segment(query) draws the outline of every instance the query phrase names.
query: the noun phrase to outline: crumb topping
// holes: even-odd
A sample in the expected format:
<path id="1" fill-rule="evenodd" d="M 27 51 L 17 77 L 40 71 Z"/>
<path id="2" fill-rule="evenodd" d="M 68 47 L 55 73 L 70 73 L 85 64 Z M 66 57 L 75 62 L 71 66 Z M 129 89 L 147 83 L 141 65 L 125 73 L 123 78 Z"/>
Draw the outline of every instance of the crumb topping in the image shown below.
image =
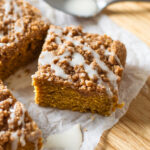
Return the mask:
<path id="1" fill-rule="evenodd" d="M 41 132 L 37 127 L 34 121 L 32 121 L 23 105 L 14 98 L 11 94 L 9 90 L 3 85 L 1 81 L 0 82 L 0 150 L 5 150 L 5 144 L 7 143 L 11 144 L 11 146 L 12 150 L 16 150 L 19 144 L 21 144 L 21 146 L 25 146 L 26 145 L 26 141 L 31 141 L 29 142 L 35 143 L 35 147 L 37 147 L 38 141 L 39 140 L 41 136 Z"/>
<path id="2" fill-rule="evenodd" d="M 28 3 L 23 0 L 1 0 L 0 3 L 0 48 L 3 47 L 14 45 L 14 43 L 16 43 L 31 34 L 36 32 L 40 30 L 40 28 L 46 28 L 46 24 L 42 21 L 41 16 L 39 10 L 35 8 Z"/>
<path id="3" fill-rule="evenodd" d="M 57 82 L 70 85 L 74 88 L 84 91 L 101 91 L 107 92 L 108 95 L 111 96 L 118 91 L 118 84 L 120 80 L 122 73 L 124 64 L 120 59 L 117 54 L 117 50 L 116 45 L 120 44 L 120 48 L 121 47 L 125 49 L 124 45 L 117 41 L 113 41 L 110 37 L 106 36 L 107 35 L 102 36 L 95 34 L 84 33 L 81 27 L 76 27 L 72 26 L 63 28 L 51 25 L 42 52 L 39 59 L 39 70 L 34 77 L 39 76 L 43 76 L 52 82 Z"/>

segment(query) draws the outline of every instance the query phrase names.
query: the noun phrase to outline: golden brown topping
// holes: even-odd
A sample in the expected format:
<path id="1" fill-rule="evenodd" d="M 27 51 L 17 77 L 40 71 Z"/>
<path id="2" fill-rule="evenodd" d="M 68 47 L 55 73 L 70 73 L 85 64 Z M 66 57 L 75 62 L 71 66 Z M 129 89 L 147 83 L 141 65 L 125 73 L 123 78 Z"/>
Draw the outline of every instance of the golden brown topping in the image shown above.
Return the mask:
<path id="1" fill-rule="evenodd" d="M 122 60 L 121 56 L 125 59 L 126 55 L 124 51 L 125 51 L 125 47 L 119 42 L 114 41 L 106 35 L 101 36 L 97 34 L 84 33 L 81 27 L 74 27 L 72 26 L 63 28 L 51 25 L 49 31 L 46 41 L 44 45 L 42 53 L 39 60 L 39 70 L 35 76 L 35 77 L 46 78 L 50 81 L 65 84 L 82 91 L 99 91 L 97 92 L 103 91 L 107 92 L 111 97 L 118 89 L 118 83 L 122 74 L 123 67 Z M 125 55 L 120 55 L 121 51 Z"/>
<path id="2" fill-rule="evenodd" d="M 0 3 L 0 43 L 6 44 L 5 46 L 10 46 L 11 43 L 16 43 L 21 40 L 25 38 L 33 33 L 39 32 L 40 29 L 43 28 L 41 29 L 47 28 L 47 25 L 42 21 L 41 16 L 39 10 L 32 6 L 28 3 L 23 0 L 1 0 Z"/>

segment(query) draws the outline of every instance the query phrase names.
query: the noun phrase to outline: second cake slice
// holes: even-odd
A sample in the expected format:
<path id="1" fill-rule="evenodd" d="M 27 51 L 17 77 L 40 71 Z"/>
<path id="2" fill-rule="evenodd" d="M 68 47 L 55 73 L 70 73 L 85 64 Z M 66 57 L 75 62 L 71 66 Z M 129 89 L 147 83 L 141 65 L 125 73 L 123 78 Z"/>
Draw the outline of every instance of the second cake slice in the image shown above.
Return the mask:
<path id="1" fill-rule="evenodd" d="M 0 79 L 0 150 L 40 150 L 42 146 L 42 137 L 40 129 L 37 127 L 36 123 L 32 120 L 27 111 L 23 105 L 23 104 L 16 100 L 11 93 L 7 88 L 7 87 L 3 85 L 2 81 Z"/>
<path id="2" fill-rule="evenodd" d="M 87 112 L 98 113 L 104 115 L 110 115 L 118 106 L 118 89 L 126 59 L 126 51 L 125 47 L 122 43 L 118 41 L 114 41 L 109 37 L 105 35 L 101 36 L 97 34 L 84 33 L 80 27 L 74 27 L 72 26 L 63 28 L 51 25 L 48 35 L 41 54 L 39 59 L 39 63 L 38 70 L 33 77 L 33 84 L 35 88 L 35 99 L 36 103 L 42 106 L 48 106 L 55 107 L 61 109 L 69 109 L 74 111 Z"/>

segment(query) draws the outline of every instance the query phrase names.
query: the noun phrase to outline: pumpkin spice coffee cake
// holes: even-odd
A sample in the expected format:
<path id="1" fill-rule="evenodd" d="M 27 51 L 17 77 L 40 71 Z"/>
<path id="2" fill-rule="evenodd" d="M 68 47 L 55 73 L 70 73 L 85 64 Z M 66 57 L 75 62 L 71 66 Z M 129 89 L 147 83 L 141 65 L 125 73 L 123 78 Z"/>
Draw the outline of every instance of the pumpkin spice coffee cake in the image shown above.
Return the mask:
<path id="1" fill-rule="evenodd" d="M 0 79 L 4 79 L 14 72 L 16 69 L 30 62 L 36 57 L 37 57 L 40 52 L 45 37 L 47 33 L 48 25 L 43 21 L 42 20 L 39 10 L 35 8 L 28 3 L 23 0 L 0 0 Z"/>
<path id="2" fill-rule="evenodd" d="M 8 87 L 4 86 L 2 82 L 0 80 L 0 150 L 40 150 L 42 146 L 42 139 L 41 132 L 35 123 L 30 117 L 28 113 L 22 104 L 16 100 L 7 88 Z"/>
<path id="3" fill-rule="evenodd" d="M 49 106 L 61 109 L 67 109 L 75 111 L 96 113 L 104 115 L 109 115 L 117 108 L 121 106 L 118 103 L 118 90 L 119 84 L 121 80 L 123 69 L 125 65 L 126 55 L 126 51 L 125 47 L 122 43 L 118 41 L 114 41 L 109 37 L 105 35 L 101 36 L 97 34 L 92 34 L 83 32 L 81 27 L 76 27 L 72 26 L 63 28 L 56 26 L 51 25 L 41 54 L 39 58 L 39 63 L 38 70 L 33 77 L 33 84 L 35 88 L 35 102 L 42 106 Z"/>

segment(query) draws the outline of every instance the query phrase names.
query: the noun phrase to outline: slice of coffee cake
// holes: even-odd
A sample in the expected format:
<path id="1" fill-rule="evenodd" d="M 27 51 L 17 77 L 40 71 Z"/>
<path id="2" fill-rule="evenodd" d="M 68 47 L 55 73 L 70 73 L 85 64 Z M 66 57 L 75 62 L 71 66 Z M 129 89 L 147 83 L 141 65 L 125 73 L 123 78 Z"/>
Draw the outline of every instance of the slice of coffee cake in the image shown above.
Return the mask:
<path id="1" fill-rule="evenodd" d="M 74 111 L 87 112 L 98 113 L 104 115 L 110 115 L 116 108 L 120 106 L 118 103 L 118 89 L 126 59 L 126 51 L 125 47 L 122 43 L 118 41 L 114 41 L 109 37 L 105 35 L 101 36 L 97 34 L 92 34 L 83 32 L 81 28 L 72 26 L 63 28 L 56 26 L 51 25 L 44 45 L 43 50 L 40 56 L 39 61 L 38 71 L 33 76 L 33 84 L 35 88 L 35 102 L 42 106 L 48 106 L 55 107 L 61 109 L 69 109 Z"/>

